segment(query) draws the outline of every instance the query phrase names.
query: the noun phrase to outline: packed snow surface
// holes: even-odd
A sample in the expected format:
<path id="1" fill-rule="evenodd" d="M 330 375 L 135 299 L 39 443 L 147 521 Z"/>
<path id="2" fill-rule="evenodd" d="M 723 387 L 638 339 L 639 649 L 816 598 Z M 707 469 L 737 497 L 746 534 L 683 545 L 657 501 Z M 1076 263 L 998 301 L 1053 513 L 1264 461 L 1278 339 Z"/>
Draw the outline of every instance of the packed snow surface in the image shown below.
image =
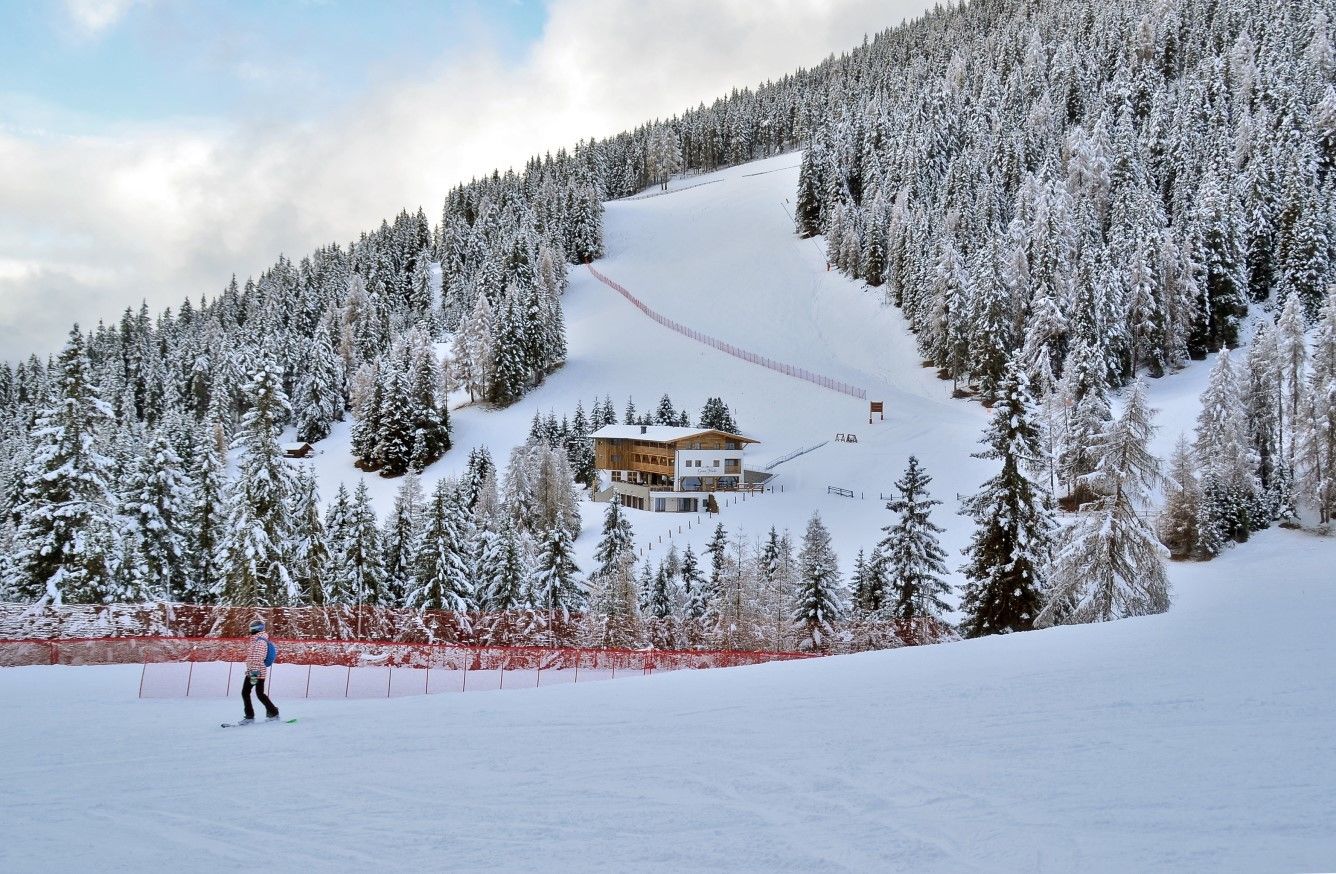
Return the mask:
<path id="1" fill-rule="evenodd" d="M 358 701 L 277 701 L 299 723 L 220 730 L 218 723 L 240 716 L 239 702 L 137 700 L 138 666 L 0 669 L 0 696 L 10 703 L 0 760 L 8 789 L 0 800 L 0 871 L 353 871 L 491 870 L 506 871 L 1316 871 L 1336 867 L 1336 752 L 1331 741 L 1336 705 L 1330 628 L 1336 619 L 1335 542 L 1273 529 L 1210 563 L 1174 566 L 1175 608 L 1166 615 L 896 651 L 531 690 Z"/>

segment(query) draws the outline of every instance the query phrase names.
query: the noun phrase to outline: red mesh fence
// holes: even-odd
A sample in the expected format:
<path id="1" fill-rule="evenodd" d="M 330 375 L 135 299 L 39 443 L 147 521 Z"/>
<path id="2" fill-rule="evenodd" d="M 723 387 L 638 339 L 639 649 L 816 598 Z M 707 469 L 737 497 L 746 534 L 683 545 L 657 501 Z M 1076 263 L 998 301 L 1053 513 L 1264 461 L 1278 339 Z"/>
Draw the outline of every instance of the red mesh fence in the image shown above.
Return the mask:
<path id="1" fill-rule="evenodd" d="M 740 348 L 690 328 L 666 317 L 651 309 L 622 286 L 597 270 L 591 264 L 587 264 L 588 269 L 595 278 L 619 293 L 647 316 L 663 326 L 699 342 L 743 360 L 762 366 L 785 375 L 811 382 L 822 387 L 861 399 L 866 399 L 866 390 L 796 366 L 774 360 Z"/>
<path id="2" fill-rule="evenodd" d="M 0 603 L 0 639 L 22 640 L 121 637 L 242 637 L 253 617 L 264 619 L 272 636 L 293 639 L 328 640 L 380 640 L 397 642 L 520 645 L 525 644 L 578 645 L 588 629 L 581 616 L 549 616 L 540 611 L 519 611 L 508 613 L 456 613 L 449 611 L 422 611 L 371 606 L 339 605 L 327 607 L 232 607 L 154 602 L 141 604 L 36 606 Z"/>
<path id="3" fill-rule="evenodd" d="M 586 616 L 550 617 L 530 611 L 504 614 L 465 614 L 372 607 L 239 608 L 158 603 L 123 605 L 66 605 L 58 608 L 0 604 L 0 665 L 147 663 L 234 663 L 242 660 L 241 642 L 252 617 L 265 618 L 272 638 L 282 641 L 282 663 L 367 670 L 373 664 L 397 670 L 544 671 L 544 682 L 558 682 L 562 671 L 646 671 L 732 666 L 809 655 L 793 652 L 793 628 L 720 630 L 703 621 L 653 620 L 611 628 Z M 852 623 L 832 640 L 827 654 L 936 643 L 957 637 L 952 628 L 934 620 L 863 620 Z"/>
<path id="4" fill-rule="evenodd" d="M 274 638 L 283 664 L 431 668 L 482 670 L 545 670 L 571 668 L 634 668 L 647 671 L 740 666 L 778 660 L 802 659 L 808 654 L 792 653 L 693 650 L 681 651 L 529 646 L 513 647 L 464 646 L 451 644 L 412 644 L 376 641 L 301 640 Z M 171 662 L 243 662 L 248 640 L 231 638 L 119 637 L 81 639 L 0 641 L 0 665 L 86 665 Z"/>
<path id="5" fill-rule="evenodd" d="M 408 644 L 395 642 L 278 640 L 280 659 L 270 670 L 269 689 L 275 698 L 359 698 L 523 688 L 642 676 L 658 671 L 727 667 L 804 657 L 794 653 L 634 650 L 567 647 L 478 647 L 447 644 Z M 0 641 L 0 666 L 143 664 L 138 695 L 148 698 L 228 697 L 240 691 L 248 640 L 232 638 L 118 637 L 110 638 Z"/>

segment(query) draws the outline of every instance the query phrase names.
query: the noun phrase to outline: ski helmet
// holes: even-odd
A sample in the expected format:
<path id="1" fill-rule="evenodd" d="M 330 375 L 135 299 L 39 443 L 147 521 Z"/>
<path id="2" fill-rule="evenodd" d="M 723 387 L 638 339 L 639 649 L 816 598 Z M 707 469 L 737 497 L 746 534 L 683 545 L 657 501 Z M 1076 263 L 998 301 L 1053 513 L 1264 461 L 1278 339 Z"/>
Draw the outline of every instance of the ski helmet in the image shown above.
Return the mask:
<path id="1" fill-rule="evenodd" d="M 259 619 L 255 619 L 250 622 L 249 630 L 251 634 L 257 634 L 265 630 L 265 624 L 263 620 Z"/>

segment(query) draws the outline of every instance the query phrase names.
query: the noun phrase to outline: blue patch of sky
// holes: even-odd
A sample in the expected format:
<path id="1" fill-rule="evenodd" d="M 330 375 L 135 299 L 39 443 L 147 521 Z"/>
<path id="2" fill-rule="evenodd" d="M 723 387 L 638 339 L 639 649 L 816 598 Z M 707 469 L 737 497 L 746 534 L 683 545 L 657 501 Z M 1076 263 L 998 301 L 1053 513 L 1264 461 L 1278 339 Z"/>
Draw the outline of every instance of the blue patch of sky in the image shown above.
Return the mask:
<path id="1" fill-rule="evenodd" d="M 122 18 L 99 34 L 80 34 L 62 4 L 41 0 L 0 0 L 0 126 L 90 127 L 176 118 L 283 117 L 300 119 L 352 98 L 381 83 L 416 80 L 483 42 L 504 61 L 518 61 L 539 37 L 547 16 L 541 0 L 291 0 L 285 3 L 256 0 L 161 0 L 131 7 Z"/>

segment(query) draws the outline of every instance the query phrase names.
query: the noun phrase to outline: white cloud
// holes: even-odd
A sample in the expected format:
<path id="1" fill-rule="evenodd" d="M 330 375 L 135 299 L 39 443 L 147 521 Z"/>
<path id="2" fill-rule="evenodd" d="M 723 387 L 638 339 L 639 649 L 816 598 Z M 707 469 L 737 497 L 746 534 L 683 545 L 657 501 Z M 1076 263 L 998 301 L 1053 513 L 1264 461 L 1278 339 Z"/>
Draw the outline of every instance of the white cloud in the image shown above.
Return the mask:
<path id="1" fill-rule="evenodd" d="M 129 10 L 142 0 L 64 0 L 65 9 L 70 19 L 81 33 L 87 37 L 97 37 L 120 21 Z"/>
<path id="2" fill-rule="evenodd" d="M 601 137 L 782 74 L 858 44 L 863 37 L 927 8 L 924 1 L 844 0 L 828 3 L 811 0 L 682 0 L 668 5 L 633 0 L 554 0 L 543 35 L 521 62 L 507 66 L 484 43 L 436 68 L 413 71 L 397 82 L 384 82 L 333 115 L 295 125 L 240 121 L 227 124 L 192 121 L 134 127 L 95 137 L 55 137 L 15 125 L 0 136 L 0 266 L 0 327 L 0 360 L 57 350 L 72 320 L 90 325 L 146 298 L 154 309 L 220 290 L 231 274 L 256 274 L 283 252 L 297 258 L 326 241 L 347 241 L 402 208 L 422 205 L 435 221 L 446 190 L 461 181 L 592 136 Z"/>

